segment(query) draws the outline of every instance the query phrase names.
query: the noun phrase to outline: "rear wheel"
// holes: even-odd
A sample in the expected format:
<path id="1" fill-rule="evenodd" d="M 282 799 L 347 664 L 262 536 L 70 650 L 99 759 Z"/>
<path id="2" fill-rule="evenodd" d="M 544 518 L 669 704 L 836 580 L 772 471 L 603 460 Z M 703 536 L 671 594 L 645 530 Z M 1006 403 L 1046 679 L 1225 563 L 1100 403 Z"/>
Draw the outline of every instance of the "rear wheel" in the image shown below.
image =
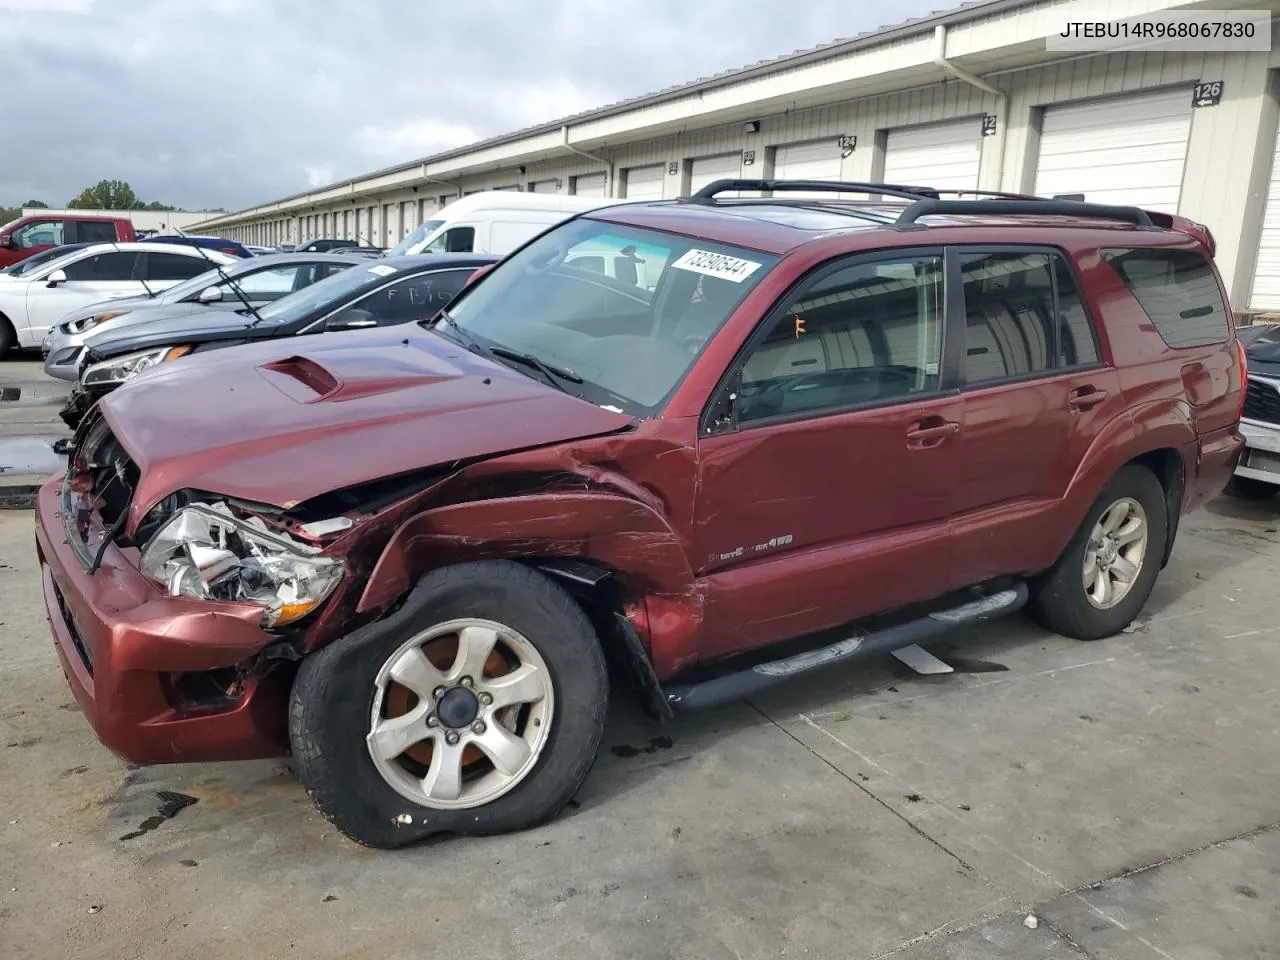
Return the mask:
<path id="1" fill-rule="evenodd" d="M 16 344 L 16 334 L 9 320 L 2 314 L 0 314 L 0 359 L 2 359 L 13 349 Z"/>
<path id="2" fill-rule="evenodd" d="M 1160 567 L 1168 534 L 1163 486 L 1149 469 L 1130 463 L 1117 474 L 1094 503 L 1077 532 L 1054 566 L 1033 582 L 1028 612 L 1037 622 L 1051 630 L 1083 641 L 1112 636 L 1133 621 L 1148 599 Z"/>
<path id="3" fill-rule="evenodd" d="M 608 701 L 604 659 L 591 625 L 569 595 L 542 574 L 512 562 L 486 562 L 443 569 L 426 576 L 396 613 L 333 644 L 302 662 L 291 697 L 291 737 L 302 783 L 325 816 L 350 838 L 374 847 L 398 847 L 437 833 L 483 834 L 526 828 L 556 815 L 579 788 L 596 756 Z"/>
<path id="4" fill-rule="evenodd" d="M 1280 486 L 1268 482 L 1236 475 L 1231 478 L 1227 490 L 1231 495 L 1246 499 L 1263 500 L 1271 498 L 1280 490 Z"/>

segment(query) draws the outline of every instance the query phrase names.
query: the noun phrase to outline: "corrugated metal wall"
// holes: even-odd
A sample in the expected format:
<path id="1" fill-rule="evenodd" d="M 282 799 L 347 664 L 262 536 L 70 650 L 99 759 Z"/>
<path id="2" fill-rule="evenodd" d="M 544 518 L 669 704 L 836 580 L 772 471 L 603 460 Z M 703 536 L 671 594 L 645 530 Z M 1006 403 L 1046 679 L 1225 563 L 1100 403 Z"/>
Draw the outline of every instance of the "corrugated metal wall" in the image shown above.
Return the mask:
<path id="1" fill-rule="evenodd" d="M 1127 53 L 1088 56 L 1048 65 L 985 75 L 984 79 L 1006 93 L 1003 99 L 957 79 L 888 94 L 763 114 L 754 133 L 741 121 L 591 149 L 605 164 L 568 152 L 561 158 L 517 160 L 506 168 L 445 183 L 435 179 L 379 195 L 363 182 L 359 201 L 346 196 L 305 208 L 295 216 L 278 215 L 228 227 L 222 232 L 249 242 L 270 243 L 336 235 L 392 243 L 440 205 L 463 193 L 501 188 L 571 193 L 577 184 L 594 188 L 603 173 L 605 196 L 624 197 L 627 169 L 649 168 L 650 188 L 656 191 L 653 167 L 662 169 L 661 194 L 668 199 L 687 193 L 695 159 L 738 155 L 740 176 L 769 176 L 776 147 L 830 141 L 840 146 L 840 177 L 847 180 L 874 180 L 882 177 L 890 130 L 970 117 L 979 132 L 983 116 L 996 116 L 996 136 L 978 136 L 980 188 L 1025 191 L 1035 188 L 1040 134 L 1045 108 L 1146 90 L 1185 89 L 1189 100 L 1192 83 L 1203 79 L 1224 81 L 1222 103 L 1193 111 L 1177 212 L 1208 224 L 1218 241 L 1218 264 L 1239 307 L 1249 295 L 1275 141 L 1277 105 L 1272 89 L 1276 55 L 1265 53 Z"/>

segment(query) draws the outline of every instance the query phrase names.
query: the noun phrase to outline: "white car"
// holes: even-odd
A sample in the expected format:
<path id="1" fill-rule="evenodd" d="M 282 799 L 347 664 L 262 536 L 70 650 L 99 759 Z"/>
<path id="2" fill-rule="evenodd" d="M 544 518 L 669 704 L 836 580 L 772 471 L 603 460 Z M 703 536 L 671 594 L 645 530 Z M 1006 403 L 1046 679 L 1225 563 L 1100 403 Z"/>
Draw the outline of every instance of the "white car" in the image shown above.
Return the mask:
<path id="1" fill-rule="evenodd" d="M 214 251 L 166 243 L 96 243 L 47 262 L 37 269 L 21 276 L 0 274 L 0 358 L 13 348 L 37 348 L 55 324 L 68 312 L 99 301 L 159 292 L 210 269 L 213 264 L 224 266 L 237 262 L 236 258 Z"/>

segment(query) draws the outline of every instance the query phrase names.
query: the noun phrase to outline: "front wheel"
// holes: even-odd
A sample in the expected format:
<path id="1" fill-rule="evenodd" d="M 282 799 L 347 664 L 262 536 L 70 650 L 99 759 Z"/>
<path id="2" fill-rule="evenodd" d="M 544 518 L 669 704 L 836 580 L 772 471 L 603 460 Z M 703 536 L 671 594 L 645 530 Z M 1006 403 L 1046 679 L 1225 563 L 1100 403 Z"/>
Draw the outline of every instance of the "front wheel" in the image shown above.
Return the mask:
<path id="1" fill-rule="evenodd" d="M 1032 582 L 1028 612 L 1036 622 L 1055 632 L 1081 640 L 1096 640 L 1118 633 L 1135 619 L 1150 595 L 1161 564 L 1168 533 L 1163 486 L 1149 469 L 1132 463 L 1121 469 L 1094 503 L 1077 532 L 1052 568 Z"/>
<path id="2" fill-rule="evenodd" d="M 323 814 L 350 838 L 372 847 L 399 847 L 436 833 L 481 834 L 523 829 L 554 817 L 581 786 L 594 760 L 603 731 L 608 696 L 604 657 L 591 625 L 571 597 L 545 576 L 518 563 L 501 561 L 465 564 L 436 571 L 423 578 L 398 611 L 303 660 L 291 696 L 290 731 L 300 779 Z"/>

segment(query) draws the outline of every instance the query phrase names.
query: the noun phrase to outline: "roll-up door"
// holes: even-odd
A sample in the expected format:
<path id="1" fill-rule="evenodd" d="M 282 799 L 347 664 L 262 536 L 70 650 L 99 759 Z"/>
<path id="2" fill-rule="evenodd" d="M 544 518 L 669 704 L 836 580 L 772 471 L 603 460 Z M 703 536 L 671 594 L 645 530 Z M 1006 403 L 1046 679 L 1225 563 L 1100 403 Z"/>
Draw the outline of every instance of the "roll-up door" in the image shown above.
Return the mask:
<path id="1" fill-rule="evenodd" d="M 841 173 L 840 146 L 834 137 L 826 140 L 797 144 L 780 145 L 775 148 L 773 178 L 780 180 L 839 180 Z M 811 197 L 837 198 L 839 194 L 803 191 L 787 191 L 774 194 L 782 198 Z"/>
<path id="2" fill-rule="evenodd" d="M 574 178 L 574 195 L 589 197 L 605 197 L 606 176 L 603 172 L 597 174 L 581 175 Z"/>
<path id="3" fill-rule="evenodd" d="M 624 171 L 625 177 L 625 198 L 633 200 L 659 200 L 663 198 L 665 173 L 663 164 L 631 168 Z"/>
<path id="4" fill-rule="evenodd" d="M 883 179 L 886 183 L 916 186 L 928 186 L 952 190 L 970 190 L 977 189 L 981 154 L 981 119 L 974 117 L 961 120 L 890 130 L 887 138 Z"/>
<path id="5" fill-rule="evenodd" d="M 1047 107 L 1043 117 L 1035 190 L 1039 195 L 1082 194 L 1090 202 L 1131 205 L 1169 213 L 1177 211 L 1191 121 L 1191 92 L 1187 87 L 1171 91 Z"/>
<path id="6" fill-rule="evenodd" d="M 693 194 L 703 187 L 719 179 L 737 178 L 741 176 L 741 155 L 736 153 L 727 155 L 695 159 L 691 162 L 689 194 Z M 730 196 L 736 194 L 721 194 L 721 196 Z"/>

